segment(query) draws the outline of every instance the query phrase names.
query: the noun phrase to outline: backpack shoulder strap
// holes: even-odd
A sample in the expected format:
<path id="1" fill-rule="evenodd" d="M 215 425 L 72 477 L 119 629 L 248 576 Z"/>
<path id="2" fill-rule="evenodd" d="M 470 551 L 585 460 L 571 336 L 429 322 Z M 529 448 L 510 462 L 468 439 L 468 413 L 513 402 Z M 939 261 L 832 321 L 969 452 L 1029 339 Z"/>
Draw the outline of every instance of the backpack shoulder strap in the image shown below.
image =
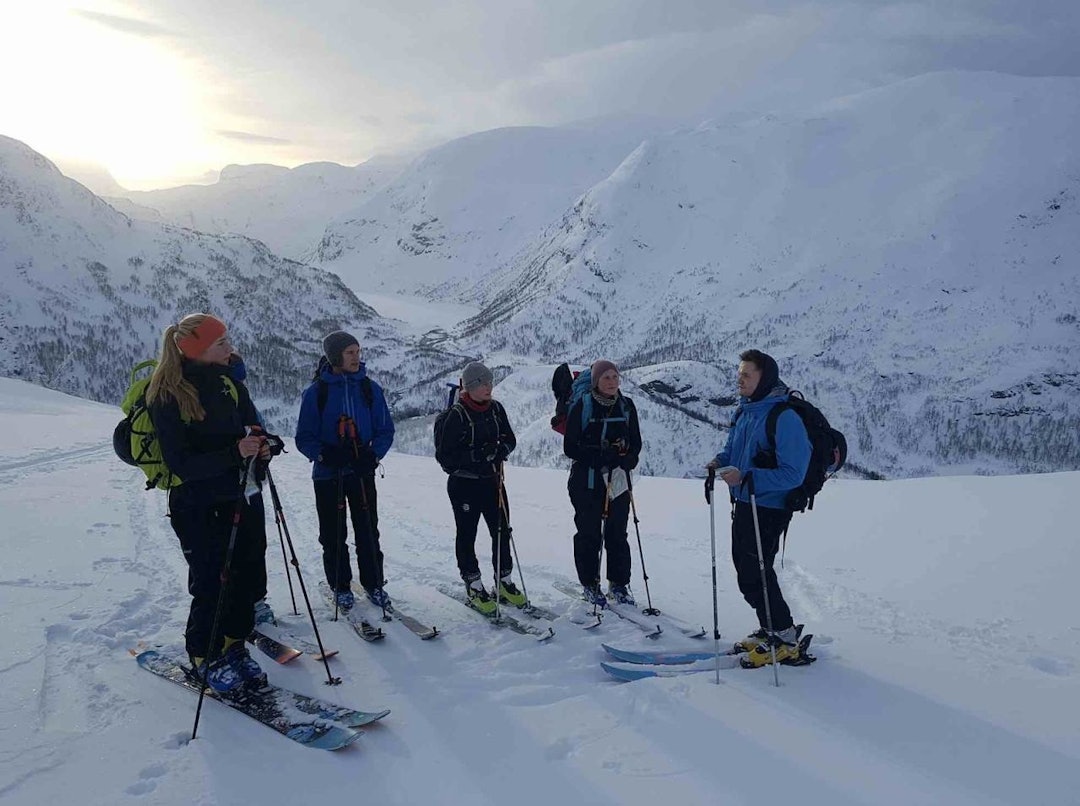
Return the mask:
<path id="1" fill-rule="evenodd" d="M 765 427 L 766 431 L 767 442 L 770 448 L 775 451 L 776 447 L 776 427 L 780 414 L 789 409 L 794 409 L 789 400 L 786 400 L 773 406 L 767 414 Z"/>
<path id="2" fill-rule="evenodd" d="M 227 375 L 222 375 L 222 378 L 229 393 L 235 404 L 239 404 L 239 393 L 234 381 Z"/>
<path id="3" fill-rule="evenodd" d="M 361 380 L 361 393 L 369 409 L 373 409 L 374 395 L 371 378 L 366 375 Z"/>
<path id="4" fill-rule="evenodd" d="M 475 423 L 466 406 L 457 400 L 450 409 L 457 412 L 462 421 L 462 425 L 468 427 L 468 445 L 473 448 L 475 441 Z"/>
<path id="5" fill-rule="evenodd" d="M 320 420 L 324 412 L 327 403 L 329 387 L 326 381 L 320 377 L 316 379 L 317 387 L 316 394 L 317 408 Z"/>

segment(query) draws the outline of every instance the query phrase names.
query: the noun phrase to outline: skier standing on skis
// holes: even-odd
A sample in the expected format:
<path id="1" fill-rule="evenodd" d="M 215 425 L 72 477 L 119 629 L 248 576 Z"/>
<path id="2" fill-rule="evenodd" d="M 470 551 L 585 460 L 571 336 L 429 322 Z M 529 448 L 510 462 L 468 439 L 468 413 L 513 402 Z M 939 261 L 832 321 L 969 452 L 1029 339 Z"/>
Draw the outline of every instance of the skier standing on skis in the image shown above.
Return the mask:
<path id="1" fill-rule="evenodd" d="M 631 400 L 619 391 L 620 375 L 615 364 L 606 359 L 592 363 L 590 387 L 568 410 L 564 440 L 564 452 L 573 462 L 568 482 L 568 491 L 575 513 L 574 557 L 577 572 L 586 600 L 602 608 L 608 603 L 600 587 L 600 548 L 607 551 L 607 574 L 610 595 L 615 602 L 634 604 L 629 587 L 631 572 L 631 552 L 627 537 L 630 493 L 625 490 L 613 498 L 611 487 L 613 475 L 617 469 L 628 473 L 638 465 L 642 444 L 636 408 Z"/>
<path id="2" fill-rule="evenodd" d="M 455 549 L 458 569 L 466 586 L 466 593 L 473 606 L 482 613 L 490 614 L 496 611 L 495 594 L 504 602 L 519 607 L 526 605 L 526 598 L 511 580 L 513 566 L 509 536 L 509 507 L 503 482 L 502 465 L 516 446 L 516 438 L 502 404 L 492 398 L 493 374 L 483 363 L 471 362 L 462 371 L 458 400 L 447 414 L 436 457 L 442 467 L 448 472 L 447 491 L 453 510 L 456 528 Z M 494 595 L 489 594 L 483 583 L 475 548 L 479 520 L 482 515 L 491 536 Z"/>
<path id="3" fill-rule="evenodd" d="M 724 448 L 706 467 L 712 470 L 731 468 L 719 476 L 729 487 L 732 499 L 732 556 L 740 591 L 757 615 L 759 628 L 737 644 L 735 650 L 749 652 L 748 659 L 754 666 L 772 663 L 771 640 L 778 662 L 798 659 L 798 637 L 789 608 L 781 592 L 773 566 L 781 538 L 792 516 L 785 504 L 786 493 L 802 484 L 811 456 L 811 446 L 801 418 L 794 410 L 783 410 L 776 419 L 775 450 L 769 443 L 765 423 L 771 409 L 787 400 L 789 388 L 780 381 L 777 363 L 772 357 L 758 350 L 747 350 L 741 354 L 738 369 L 738 390 L 741 400 Z M 746 481 L 750 475 L 753 480 L 765 581 L 763 586 L 749 485 Z M 766 595 L 774 634 L 770 637 L 766 606 Z"/>
<path id="4" fill-rule="evenodd" d="M 379 540 L 375 469 L 392 445 L 395 429 L 381 386 L 368 377 L 357 338 L 343 331 L 336 331 L 323 338 L 324 354 L 314 379 L 303 395 L 295 437 L 297 447 L 311 462 L 325 577 L 341 610 L 350 610 L 355 602 L 351 587 L 352 575 L 344 514 L 347 501 L 354 533 L 359 580 L 369 600 L 378 607 L 388 607 L 390 600 L 384 589 L 383 558 Z"/>
<path id="5" fill-rule="evenodd" d="M 263 502 L 256 483 L 259 463 L 271 459 L 271 443 L 260 427 L 257 414 L 245 384 L 230 375 L 229 360 L 233 351 L 224 322 L 208 314 L 191 314 L 165 330 L 160 358 L 147 388 L 146 399 L 165 465 L 183 482 L 169 490 L 169 516 L 188 565 L 188 588 L 192 598 L 185 634 L 186 649 L 198 674 L 217 692 L 232 692 L 246 683 L 265 684 L 265 675 L 244 644 L 254 625 L 254 604 L 266 591 L 266 540 Z M 210 645 L 230 533 L 239 507 L 236 538 L 228 575 L 217 646 Z"/>

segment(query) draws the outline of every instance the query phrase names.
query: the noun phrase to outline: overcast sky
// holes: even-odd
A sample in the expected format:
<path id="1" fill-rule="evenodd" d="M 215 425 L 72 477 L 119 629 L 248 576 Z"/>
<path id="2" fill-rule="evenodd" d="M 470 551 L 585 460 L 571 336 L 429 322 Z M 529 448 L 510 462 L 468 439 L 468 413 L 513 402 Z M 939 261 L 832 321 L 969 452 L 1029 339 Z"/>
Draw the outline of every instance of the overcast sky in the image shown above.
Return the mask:
<path id="1" fill-rule="evenodd" d="M 352 165 L 379 153 L 423 147 L 469 132 L 507 125 L 553 125 L 602 116 L 635 114 L 686 125 L 723 117 L 738 118 L 803 106 L 926 71 L 948 69 L 994 70 L 1027 75 L 1080 75 L 1080 0 L 852 0 L 848 2 L 775 0 L 290 0 L 5 0 L 0 41 L 0 133 L 19 139 L 56 160 L 101 163 L 127 188 L 168 186 L 232 163 L 271 162 L 289 166 L 323 159 Z"/>

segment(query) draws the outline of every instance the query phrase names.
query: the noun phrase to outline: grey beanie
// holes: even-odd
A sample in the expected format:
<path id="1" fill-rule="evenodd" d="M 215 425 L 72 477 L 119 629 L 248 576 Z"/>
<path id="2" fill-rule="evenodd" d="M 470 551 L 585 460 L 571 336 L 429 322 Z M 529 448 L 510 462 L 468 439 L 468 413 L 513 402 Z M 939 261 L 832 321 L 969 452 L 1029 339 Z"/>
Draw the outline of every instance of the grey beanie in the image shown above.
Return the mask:
<path id="1" fill-rule="evenodd" d="M 493 384 L 493 374 L 486 366 L 478 362 L 472 362 L 467 365 L 462 372 L 461 379 L 463 388 L 467 391 L 482 384 Z"/>
<path id="2" fill-rule="evenodd" d="M 358 340 L 352 335 L 344 331 L 336 331 L 325 336 L 322 342 L 324 354 L 332 367 L 339 367 L 342 363 L 342 357 L 344 350 L 353 345 L 359 346 Z"/>

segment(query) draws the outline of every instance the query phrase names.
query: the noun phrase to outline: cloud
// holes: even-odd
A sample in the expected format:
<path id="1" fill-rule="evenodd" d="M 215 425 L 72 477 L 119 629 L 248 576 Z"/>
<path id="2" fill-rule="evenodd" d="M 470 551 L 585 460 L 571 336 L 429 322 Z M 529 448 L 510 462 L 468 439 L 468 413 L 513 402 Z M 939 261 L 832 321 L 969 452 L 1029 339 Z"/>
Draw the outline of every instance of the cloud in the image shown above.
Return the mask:
<path id="1" fill-rule="evenodd" d="M 118 32 L 143 37 L 173 37 L 176 33 L 156 24 L 133 18 L 120 16 L 84 9 L 73 9 L 72 13 L 83 18 L 111 29 Z"/>
<path id="2" fill-rule="evenodd" d="M 290 146 L 295 144 L 292 140 L 246 132 L 226 130 L 217 130 L 215 133 L 219 136 L 229 139 L 253 145 L 278 146 Z"/>

